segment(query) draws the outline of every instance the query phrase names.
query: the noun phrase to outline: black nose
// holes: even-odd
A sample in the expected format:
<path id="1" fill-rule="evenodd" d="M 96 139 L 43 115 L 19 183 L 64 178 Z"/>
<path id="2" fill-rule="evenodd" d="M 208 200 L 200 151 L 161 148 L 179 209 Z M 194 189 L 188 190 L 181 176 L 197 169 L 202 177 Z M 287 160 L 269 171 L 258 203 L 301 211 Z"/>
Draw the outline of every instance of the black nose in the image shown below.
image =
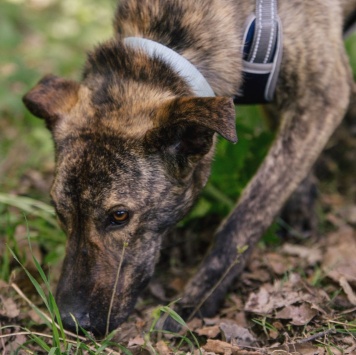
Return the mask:
<path id="1" fill-rule="evenodd" d="M 62 311 L 61 309 L 61 317 L 64 328 L 75 333 L 81 334 L 83 333 L 81 329 L 82 328 L 88 331 L 90 331 L 91 330 L 89 313 L 78 310 L 68 311 Z"/>

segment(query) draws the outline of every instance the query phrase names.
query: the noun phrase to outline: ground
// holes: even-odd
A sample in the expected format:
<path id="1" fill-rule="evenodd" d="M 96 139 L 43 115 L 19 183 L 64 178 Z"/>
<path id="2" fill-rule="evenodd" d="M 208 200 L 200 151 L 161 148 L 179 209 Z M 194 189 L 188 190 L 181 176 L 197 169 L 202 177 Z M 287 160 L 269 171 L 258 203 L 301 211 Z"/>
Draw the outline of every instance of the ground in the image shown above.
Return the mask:
<path id="1" fill-rule="evenodd" d="M 57 282 L 64 253 L 65 237 L 57 225 L 49 200 L 48 193 L 53 175 L 53 149 L 49 133 L 42 122 L 26 112 L 21 102 L 21 96 L 43 75 L 50 72 L 78 80 L 87 50 L 98 41 L 110 37 L 110 24 L 115 1 L 103 0 L 99 8 L 95 0 L 6 0 L 1 3 L 0 25 L 0 166 L 0 348 L 3 354 L 63 353 L 74 354 L 124 353 L 129 354 L 171 354 L 356 354 L 356 163 L 356 125 L 354 116 L 348 117 L 332 138 L 315 167 L 318 190 L 317 216 L 318 224 L 316 231 L 310 234 L 296 232 L 280 217 L 261 240 L 241 277 L 235 282 L 219 312 L 214 319 L 192 319 L 185 323 L 167 306 L 176 300 L 185 283 L 194 272 L 210 242 L 214 230 L 227 213 L 264 156 L 273 137 L 264 124 L 260 108 L 237 107 L 237 127 L 240 141 L 235 147 L 220 140 L 210 182 L 193 211 L 167 238 L 154 278 L 140 299 L 132 316 L 109 339 L 97 341 L 89 334 L 84 338 L 77 338 L 53 327 L 43 312 L 55 319 L 56 307 L 51 294 Z M 182 332 L 166 335 L 154 327 L 160 316 L 169 314 L 183 324 Z M 356 40 L 353 36 L 346 44 L 353 67 L 356 59 Z M 20 264 L 20 261 L 34 278 L 30 279 Z"/>

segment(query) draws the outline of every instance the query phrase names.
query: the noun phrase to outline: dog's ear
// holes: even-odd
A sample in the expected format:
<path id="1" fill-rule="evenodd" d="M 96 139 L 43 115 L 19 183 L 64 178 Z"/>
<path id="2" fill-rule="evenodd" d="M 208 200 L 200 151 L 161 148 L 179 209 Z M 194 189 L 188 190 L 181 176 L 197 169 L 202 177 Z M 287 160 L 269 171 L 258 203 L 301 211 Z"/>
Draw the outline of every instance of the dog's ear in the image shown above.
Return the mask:
<path id="1" fill-rule="evenodd" d="M 183 165 L 195 162 L 210 151 L 213 143 L 213 137 L 215 132 L 231 142 L 237 142 L 236 128 L 235 123 L 235 111 L 232 99 L 221 97 L 203 98 L 185 97 L 171 100 L 158 109 L 155 115 L 154 122 L 155 128 L 148 131 L 145 137 L 146 145 L 150 151 L 160 151 L 170 159 L 174 158 Z"/>
<path id="2" fill-rule="evenodd" d="M 70 80 L 63 79 L 53 75 L 47 75 L 40 80 L 35 87 L 28 92 L 23 98 L 23 102 L 32 114 L 40 118 L 45 119 L 47 127 L 52 130 L 62 115 L 70 111 L 70 109 L 74 106 L 78 99 L 78 92 L 80 84 Z"/>

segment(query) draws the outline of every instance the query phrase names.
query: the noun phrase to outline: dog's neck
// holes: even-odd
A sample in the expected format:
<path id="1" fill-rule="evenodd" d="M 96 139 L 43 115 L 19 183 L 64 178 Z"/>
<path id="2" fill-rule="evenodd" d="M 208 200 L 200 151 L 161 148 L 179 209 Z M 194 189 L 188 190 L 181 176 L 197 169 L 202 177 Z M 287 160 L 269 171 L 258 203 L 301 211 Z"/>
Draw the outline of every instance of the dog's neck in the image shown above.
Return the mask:
<path id="1" fill-rule="evenodd" d="M 243 27 L 245 21 L 249 14 L 253 12 L 255 6 L 254 2 L 236 4 L 236 1 L 228 0 L 197 1 L 179 0 L 175 1 L 155 0 L 125 0 L 120 3 L 114 23 L 115 28 L 120 38 L 133 37 L 141 37 L 158 42 L 180 54 L 196 67 L 209 83 L 216 95 L 233 96 L 241 85 Z"/>

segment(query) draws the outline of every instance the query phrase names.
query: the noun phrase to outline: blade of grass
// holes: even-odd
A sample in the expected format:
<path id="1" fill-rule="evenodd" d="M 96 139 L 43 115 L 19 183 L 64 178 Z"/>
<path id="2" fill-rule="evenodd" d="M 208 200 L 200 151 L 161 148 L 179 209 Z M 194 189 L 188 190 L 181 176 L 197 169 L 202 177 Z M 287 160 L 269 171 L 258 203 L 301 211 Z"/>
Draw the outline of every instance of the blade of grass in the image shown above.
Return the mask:
<path id="1" fill-rule="evenodd" d="M 45 274 L 43 269 L 36 258 L 35 257 L 32 248 L 31 242 L 28 233 L 28 241 L 33 261 L 37 270 L 46 286 L 48 294 L 48 309 L 51 315 L 53 320 L 52 325 L 53 328 L 54 326 L 53 324 L 57 323 L 59 326 L 60 333 L 62 338 L 65 339 L 66 337 L 65 333 L 59 310 L 54 297 L 51 291 L 50 285 L 47 277 Z M 53 329 L 54 334 L 57 335 L 57 329 Z"/>
<path id="2" fill-rule="evenodd" d="M 40 347 L 48 352 L 49 352 L 51 348 L 47 345 L 45 341 L 40 338 L 40 337 L 35 334 L 30 332 L 30 335 L 31 337 Z"/>
<path id="3" fill-rule="evenodd" d="M 35 266 L 41 277 L 41 278 L 45 285 L 49 296 L 45 298 L 49 303 L 45 303 L 49 312 L 51 316 L 51 323 L 53 338 L 58 347 L 60 344 L 58 329 L 59 329 L 61 334 L 61 338 L 64 339 L 64 347 L 67 347 L 66 336 L 62 322 L 59 310 L 54 297 L 51 291 L 51 288 L 47 277 L 43 269 L 33 253 L 32 244 L 30 238 L 30 234 L 28 228 L 28 224 L 26 216 L 24 216 L 26 223 L 28 244 L 29 246 L 33 262 L 34 262 Z M 29 276 L 29 272 L 21 265 L 25 270 Z M 40 285 L 41 290 L 43 290 Z"/>
<path id="4" fill-rule="evenodd" d="M 199 352 L 201 355 L 200 346 L 200 345 L 197 339 L 186 323 L 180 315 L 171 308 L 171 304 L 167 306 L 162 306 L 158 308 L 161 312 L 168 314 L 168 315 L 185 329 L 187 330 L 192 337 Z M 184 337 L 186 339 L 184 339 L 189 345 L 189 341 L 191 343 L 189 339 L 183 336 L 170 332 L 162 331 L 165 333 L 170 334 L 174 334 L 180 337 Z"/>
<path id="5" fill-rule="evenodd" d="M 36 289 L 37 293 L 38 293 L 45 304 L 46 307 L 49 311 L 50 308 L 48 303 L 47 298 L 42 288 L 37 281 L 26 268 L 20 261 L 12 250 L 9 248 L 10 251 L 14 258 L 19 264 L 23 269 Z"/>
<path id="6" fill-rule="evenodd" d="M 128 243 L 124 239 L 122 252 L 121 254 L 120 261 L 118 267 L 114 285 L 111 298 L 109 307 L 108 312 L 106 326 L 105 336 L 107 336 L 109 333 L 110 320 L 111 316 L 112 309 L 116 294 L 117 288 L 118 283 L 120 275 L 124 257 L 126 249 L 128 245 Z"/>
<path id="7" fill-rule="evenodd" d="M 34 286 L 38 294 L 39 294 L 45 305 L 50 314 L 50 319 L 51 319 L 48 323 L 48 320 L 40 314 L 39 314 L 41 317 L 47 324 L 52 330 L 53 336 L 53 342 L 58 345 L 60 345 L 59 335 L 57 327 L 55 325 L 56 323 L 52 305 L 46 295 L 43 289 L 38 282 L 31 274 L 26 268 L 19 260 L 16 256 L 15 253 L 14 254 L 10 248 L 10 250 L 14 258 L 21 266 L 29 278 L 31 282 Z M 67 345 L 65 341 L 64 342 L 65 347 Z M 41 269 L 42 273 L 43 273 L 42 267 Z M 65 336 L 64 334 L 64 338 L 65 340 Z M 40 271 L 39 268 L 38 271 Z"/>
<path id="8" fill-rule="evenodd" d="M 42 218 L 49 223 L 57 228 L 58 228 L 57 222 L 54 217 L 55 213 L 53 207 L 43 202 L 27 197 L 18 196 L 9 194 L 0 193 L 0 203 L 12 206 L 17 208 L 25 212 L 30 213 L 37 216 Z"/>

